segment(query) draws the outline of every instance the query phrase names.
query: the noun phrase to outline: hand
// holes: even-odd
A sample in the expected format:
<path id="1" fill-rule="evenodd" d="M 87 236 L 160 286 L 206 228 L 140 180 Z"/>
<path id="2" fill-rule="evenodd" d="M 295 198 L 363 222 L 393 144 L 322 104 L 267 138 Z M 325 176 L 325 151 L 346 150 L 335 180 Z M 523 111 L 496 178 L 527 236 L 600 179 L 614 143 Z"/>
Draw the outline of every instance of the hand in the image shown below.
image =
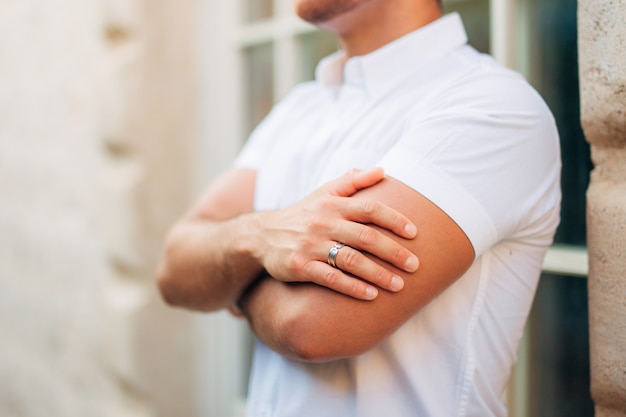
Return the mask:
<path id="1" fill-rule="evenodd" d="M 361 252 L 366 252 L 408 272 L 414 272 L 418 266 L 418 258 L 401 245 L 370 225 L 376 225 L 406 239 L 413 239 L 417 233 L 416 226 L 400 213 L 376 201 L 349 198 L 358 191 L 373 186 L 384 178 L 383 169 L 378 168 L 367 171 L 351 171 L 345 175 L 326 184 L 294 205 L 281 210 L 259 214 L 261 243 L 256 257 L 274 279 L 286 282 L 312 282 L 358 299 L 371 300 L 377 297 L 378 291 L 373 284 L 389 291 L 399 291 L 404 285 L 403 279 L 374 262 Z M 327 262 L 329 250 L 337 241 L 346 244 L 338 252 L 336 260 L 337 268 L 331 267 Z"/>

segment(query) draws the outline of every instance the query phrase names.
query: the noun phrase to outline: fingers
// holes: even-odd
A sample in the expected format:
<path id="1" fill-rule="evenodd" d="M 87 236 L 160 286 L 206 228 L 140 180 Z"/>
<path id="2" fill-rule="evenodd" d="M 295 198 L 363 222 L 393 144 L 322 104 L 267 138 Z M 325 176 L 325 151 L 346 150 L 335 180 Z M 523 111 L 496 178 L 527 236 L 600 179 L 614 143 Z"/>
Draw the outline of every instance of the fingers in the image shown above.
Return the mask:
<path id="1" fill-rule="evenodd" d="M 384 177 L 384 172 L 382 168 L 375 168 L 365 171 L 354 169 L 348 172 L 341 177 L 328 183 L 324 188 L 325 191 L 332 195 L 348 197 L 360 190 L 371 186 L 381 181 Z"/>
<path id="2" fill-rule="evenodd" d="M 306 275 L 312 277 L 312 282 L 357 299 L 368 301 L 375 299 L 378 295 L 378 290 L 372 285 L 360 279 L 348 276 L 346 273 L 323 262 L 315 261 L 310 261 L 305 267 L 304 271 Z"/>
<path id="3" fill-rule="evenodd" d="M 336 259 L 336 267 L 332 267 L 323 261 L 310 261 L 303 267 L 303 274 L 307 280 L 341 293 L 362 300 L 374 300 L 378 295 L 378 287 L 391 292 L 398 292 L 405 286 L 402 278 L 374 262 L 359 251 L 346 245 L 339 249 Z M 331 242 L 327 246 L 332 247 Z"/>
<path id="4" fill-rule="evenodd" d="M 366 252 L 393 265 L 398 268 L 407 272 L 414 272 L 418 269 L 419 261 L 417 257 L 399 242 L 375 229 L 370 226 L 351 222 L 343 222 L 340 230 L 337 231 L 337 239 L 356 250 Z M 368 259 L 364 255 L 363 258 Z M 354 275 L 361 276 L 359 274 Z"/>
<path id="5" fill-rule="evenodd" d="M 280 256 L 268 256 L 262 263 L 274 278 L 287 282 L 292 281 L 312 282 L 358 299 L 371 300 L 378 296 L 378 288 L 395 292 L 403 288 L 404 280 L 387 267 L 380 265 L 369 257 L 371 255 L 407 272 L 417 271 L 419 262 L 416 256 L 379 227 L 407 240 L 417 236 L 417 228 L 407 217 L 385 205 L 374 200 L 348 198 L 358 191 L 378 183 L 385 177 L 381 167 L 365 171 L 353 170 L 341 177 L 328 183 L 289 209 L 291 216 L 291 228 L 287 227 L 287 240 L 293 240 L 286 247 L 296 255 L 294 262 L 286 262 L 284 253 Z M 339 250 L 336 269 L 327 264 L 328 253 L 335 241 L 348 245 Z M 282 247 L 272 243 L 269 247 Z M 276 229 L 284 231 L 285 226 Z"/>
<path id="6" fill-rule="evenodd" d="M 343 246 L 337 254 L 336 261 L 336 265 L 338 269 L 349 274 L 360 278 L 383 289 L 393 292 L 399 292 L 404 286 L 404 280 L 399 276 L 386 269 L 364 255 L 359 251 L 349 246 Z"/>
<path id="7" fill-rule="evenodd" d="M 413 222 L 399 212 L 378 202 L 370 200 L 346 199 L 345 204 L 341 209 L 344 218 L 361 223 L 366 223 L 374 224 L 380 227 L 388 230 L 401 237 L 409 239 L 416 237 L 417 233 L 417 229 Z"/>

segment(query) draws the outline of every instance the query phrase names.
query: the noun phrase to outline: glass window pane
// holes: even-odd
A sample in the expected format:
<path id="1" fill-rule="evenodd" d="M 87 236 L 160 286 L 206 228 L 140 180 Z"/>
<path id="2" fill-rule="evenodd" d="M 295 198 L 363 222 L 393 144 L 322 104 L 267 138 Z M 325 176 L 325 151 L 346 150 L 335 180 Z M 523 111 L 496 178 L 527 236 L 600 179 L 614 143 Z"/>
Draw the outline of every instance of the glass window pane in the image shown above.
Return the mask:
<path id="1" fill-rule="evenodd" d="M 586 279 L 551 275 L 544 275 L 541 279 L 531 313 L 527 329 L 530 347 L 530 359 L 527 389 L 527 401 L 528 416 L 577 417 L 593 417 L 593 405 L 590 395 L 589 345 L 587 297 Z"/>
<path id="2" fill-rule="evenodd" d="M 299 64 L 300 68 L 299 81 L 306 81 L 314 79 L 315 75 L 315 69 L 319 61 L 326 56 L 338 50 L 338 44 L 335 36 L 330 33 L 323 31 L 317 31 L 299 36 L 298 40 L 299 50 Z"/>
<path id="3" fill-rule="evenodd" d="M 525 11 L 528 21 L 522 42 L 528 44 L 528 79 L 537 89 L 547 102 L 554 114 L 559 130 L 561 141 L 563 166 L 562 175 L 563 196 L 561 222 L 556 238 L 556 242 L 584 245 L 586 241 L 585 206 L 585 195 L 589 180 L 589 173 L 592 167 L 589 149 L 580 124 L 580 109 L 578 74 L 576 0 L 524 0 L 521 4 Z"/>
<path id="4" fill-rule="evenodd" d="M 270 111 L 274 101 L 273 92 L 274 88 L 273 75 L 273 58 L 274 48 L 272 43 L 264 43 L 244 49 L 244 65 L 245 87 L 246 94 L 245 98 L 246 114 L 246 137 L 253 129 Z"/>
<path id="5" fill-rule="evenodd" d="M 268 19 L 272 17 L 274 13 L 273 6 L 273 0 L 244 0 L 243 4 L 244 22 L 253 22 Z"/>
<path id="6" fill-rule="evenodd" d="M 577 43 L 576 0 L 519 0 L 520 29 L 517 49 L 522 52 L 520 66 L 528 79 L 545 99 L 554 114 L 561 140 L 563 169 L 562 174 L 563 199 L 560 224 L 555 240 L 560 243 L 584 245 L 586 241 L 585 208 L 585 197 L 591 166 L 589 149 L 580 126 Z M 589 390 L 589 351 L 586 279 L 549 275 L 543 275 L 529 320 L 530 357 L 528 391 L 528 416 L 542 415 L 558 417 L 564 416 L 581 417 L 594 416 Z"/>
<path id="7" fill-rule="evenodd" d="M 444 0 L 444 13 L 457 12 L 461 15 L 467 32 L 470 44 L 478 50 L 485 53 L 489 53 L 490 47 L 490 11 L 489 0 L 452 0 L 448 1 Z"/>

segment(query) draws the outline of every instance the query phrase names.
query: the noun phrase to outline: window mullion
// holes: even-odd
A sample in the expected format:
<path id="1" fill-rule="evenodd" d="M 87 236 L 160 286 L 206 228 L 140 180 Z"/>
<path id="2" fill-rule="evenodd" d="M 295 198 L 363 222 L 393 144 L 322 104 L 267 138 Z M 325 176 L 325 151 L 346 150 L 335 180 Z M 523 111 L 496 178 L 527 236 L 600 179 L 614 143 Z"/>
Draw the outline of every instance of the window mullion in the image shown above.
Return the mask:
<path id="1" fill-rule="evenodd" d="M 280 100 L 286 95 L 296 82 L 296 62 L 295 55 L 296 53 L 295 38 L 294 34 L 283 30 L 275 40 L 274 59 L 274 97 L 276 101 Z"/>
<path id="2" fill-rule="evenodd" d="M 491 30 L 491 43 L 490 47 L 493 57 L 499 62 L 511 68 L 515 68 L 515 37 L 517 32 L 516 28 L 517 22 L 515 12 L 517 4 L 517 0 L 491 0 L 490 14 Z"/>
<path id="3" fill-rule="evenodd" d="M 275 8 L 277 15 L 277 19 L 275 23 L 275 28 L 274 71 L 274 98 L 277 101 L 284 97 L 297 81 L 296 76 L 296 61 L 295 57 L 296 53 L 296 49 L 295 40 L 296 30 L 293 24 L 293 16 L 292 1 L 286 0 L 275 0 Z"/>

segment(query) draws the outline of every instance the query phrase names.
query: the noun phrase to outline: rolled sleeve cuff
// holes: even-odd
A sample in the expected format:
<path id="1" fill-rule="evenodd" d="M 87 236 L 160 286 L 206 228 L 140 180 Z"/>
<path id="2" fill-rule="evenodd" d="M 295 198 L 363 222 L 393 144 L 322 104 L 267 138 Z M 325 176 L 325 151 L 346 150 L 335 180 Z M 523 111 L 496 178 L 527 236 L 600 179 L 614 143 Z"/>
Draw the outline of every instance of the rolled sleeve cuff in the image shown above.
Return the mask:
<path id="1" fill-rule="evenodd" d="M 452 177 L 424 159 L 415 158 L 414 153 L 407 150 L 407 152 L 395 152 L 386 156 L 380 164 L 384 169 L 386 174 L 404 183 L 427 198 L 445 212 L 463 231 L 469 239 L 475 251 L 475 257 L 479 256 L 497 242 L 498 238 L 497 228 L 488 213 L 472 194 Z"/>

